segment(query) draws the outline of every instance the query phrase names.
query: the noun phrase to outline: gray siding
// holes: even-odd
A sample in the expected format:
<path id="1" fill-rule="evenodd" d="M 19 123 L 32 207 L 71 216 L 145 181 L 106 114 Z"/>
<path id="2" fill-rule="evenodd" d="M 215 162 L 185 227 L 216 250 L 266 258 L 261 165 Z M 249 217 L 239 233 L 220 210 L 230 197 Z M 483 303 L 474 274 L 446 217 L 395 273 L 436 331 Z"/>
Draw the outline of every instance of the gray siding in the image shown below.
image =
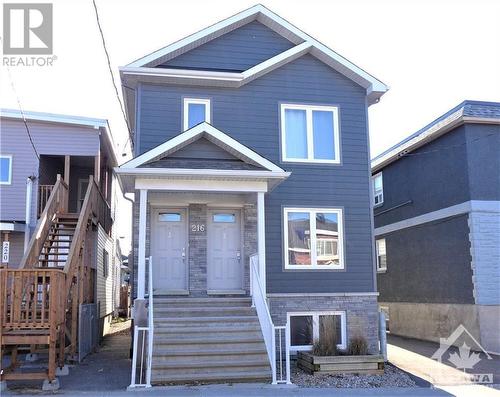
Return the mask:
<path id="1" fill-rule="evenodd" d="M 170 158 L 179 158 L 202 159 L 217 159 L 215 160 L 228 159 L 233 160 L 237 158 L 225 150 L 216 145 L 205 138 L 201 138 L 188 145 L 169 155 Z"/>
<path id="2" fill-rule="evenodd" d="M 410 228 L 404 229 L 388 235 L 376 237 L 385 237 L 387 254 L 387 272 L 378 274 L 377 282 L 380 295 L 379 300 L 383 302 L 444 303 L 474 303 L 470 248 L 469 238 L 468 215 L 462 215 L 457 217 L 444 219 Z"/>
<path id="3" fill-rule="evenodd" d="M 375 228 L 444 208 L 470 200 L 465 127 L 463 126 L 451 132 L 387 166 L 382 170 L 383 174 L 384 201 L 383 205 L 375 209 Z M 411 203 L 388 211 L 392 208 L 411 200 Z M 383 210 L 388 212 L 379 215 Z"/>
<path id="4" fill-rule="evenodd" d="M 468 171 L 470 194 L 471 200 L 500 200 L 500 125 L 472 124 L 466 124 L 467 155 Z"/>
<path id="5" fill-rule="evenodd" d="M 1 119 L 0 150 L 1 154 L 11 154 L 13 158 L 12 185 L 2 185 L 0 189 L 0 219 L 6 221 L 25 221 L 26 179 L 30 176 L 38 176 L 39 170 L 39 162 L 34 152 L 22 120 Z M 35 146 L 39 155 L 80 155 L 95 156 L 99 149 L 99 132 L 91 128 L 68 125 L 60 125 L 53 123 L 49 123 L 28 121 L 29 128 Z M 35 219 L 38 184 L 38 179 L 33 185 L 33 197 L 32 206 L 33 212 L 32 219 Z"/>
<path id="6" fill-rule="evenodd" d="M 369 193 L 367 131 L 365 91 L 359 86 L 311 56 L 306 55 L 238 89 L 145 85 L 140 88 L 140 111 L 138 152 L 142 153 L 166 141 L 182 131 L 182 97 L 210 97 L 212 101 L 212 124 L 243 144 L 292 173 L 291 177 L 266 196 L 267 271 L 269 292 L 369 292 L 374 290 Z M 340 207 L 344 208 L 346 252 L 346 271 L 284 271 L 282 251 L 282 206 Z M 341 150 L 342 166 L 281 163 L 280 157 L 279 102 L 334 104 L 339 106 L 341 122 Z"/>
<path id="7" fill-rule="evenodd" d="M 226 34 L 199 47 L 177 57 L 159 66 L 162 67 L 174 67 L 216 70 L 239 71 L 243 71 L 295 46 L 289 41 L 257 21 L 253 21 L 242 27 Z"/>

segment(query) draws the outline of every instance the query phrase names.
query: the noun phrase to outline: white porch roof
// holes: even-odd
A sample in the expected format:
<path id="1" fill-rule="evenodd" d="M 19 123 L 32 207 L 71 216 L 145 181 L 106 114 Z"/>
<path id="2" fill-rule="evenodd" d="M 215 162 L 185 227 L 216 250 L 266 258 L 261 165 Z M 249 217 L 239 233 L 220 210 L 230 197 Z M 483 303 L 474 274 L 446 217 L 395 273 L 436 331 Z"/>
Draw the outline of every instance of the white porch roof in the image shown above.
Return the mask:
<path id="1" fill-rule="evenodd" d="M 135 158 L 115 169 L 124 192 L 132 193 L 137 189 L 183 191 L 213 191 L 236 192 L 265 192 L 270 190 L 291 174 L 211 125 L 205 122 L 199 124 Z M 177 151 L 201 138 L 205 138 L 237 158 L 258 168 L 249 170 L 241 169 L 190 168 L 166 168 L 155 166 L 148 166 L 149 163 L 165 158 Z"/>

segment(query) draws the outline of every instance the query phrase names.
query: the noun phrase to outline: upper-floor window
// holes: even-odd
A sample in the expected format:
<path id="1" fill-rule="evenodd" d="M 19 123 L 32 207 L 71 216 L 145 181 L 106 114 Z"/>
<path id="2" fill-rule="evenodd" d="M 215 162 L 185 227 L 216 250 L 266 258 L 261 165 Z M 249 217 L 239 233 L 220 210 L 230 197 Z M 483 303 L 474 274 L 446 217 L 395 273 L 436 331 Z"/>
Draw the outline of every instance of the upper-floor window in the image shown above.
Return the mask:
<path id="1" fill-rule="evenodd" d="M 103 277 L 106 278 L 108 277 L 109 273 L 109 254 L 107 250 L 105 249 L 103 249 L 103 260 L 102 264 L 103 268 Z"/>
<path id="2" fill-rule="evenodd" d="M 285 269 L 342 269 L 344 266 L 343 253 L 343 242 L 342 209 L 330 209 L 284 208 L 284 233 Z"/>
<path id="3" fill-rule="evenodd" d="M 184 98 L 184 112 L 183 129 L 187 130 L 202 122 L 211 122 L 210 113 L 210 100 L 208 99 Z"/>
<path id="4" fill-rule="evenodd" d="M 338 108 L 331 106 L 320 106 L 289 104 L 281 104 L 281 123 L 282 161 L 321 163 L 340 163 L 340 148 Z"/>
<path id="5" fill-rule="evenodd" d="M 377 271 L 382 272 L 386 271 L 387 269 L 386 245 L 386 240 L 384 239 L 377 239 L 376 242 L 377 265 Z"/>
<path id="6" fill-rule="evenodd" d="M 382 173 L 380 172 L 372 177 L 373 197 L 374 201 L 374 205 L 378 205 L 382 204 L 384 200 L 383 193 L 383 182 Z"/>
<path id="7" fill-rule="evenodd" d="M 12 156 L 10 155 L 0 155 L 0 184 L 11 184 L 12 176 Z"/>

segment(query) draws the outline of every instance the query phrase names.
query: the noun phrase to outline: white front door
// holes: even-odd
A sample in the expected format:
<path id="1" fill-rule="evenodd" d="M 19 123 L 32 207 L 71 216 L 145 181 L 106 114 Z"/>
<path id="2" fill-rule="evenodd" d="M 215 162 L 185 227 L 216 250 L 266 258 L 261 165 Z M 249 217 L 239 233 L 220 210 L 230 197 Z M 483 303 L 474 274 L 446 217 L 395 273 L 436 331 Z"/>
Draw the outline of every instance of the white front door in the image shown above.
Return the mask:
<path id="1" fill-rule="evenodd" d="M 241 216 L 239 210 L 208 210 L 208 248 L 207 257 L 208 261 L 207 272 L 207 288 L 209 291 L 228 292 L 242 292 L 243 288 L 243 261 L 241 249 Z"/>
<path id="2" fill-rule="evenodd" d="M 152 211 L 151 218 L 152 229 L 151 232 L 151 249 L 153 260 L 153 287 L 155 294 L 169 293 L 167 294 L 183 293 L 187 292 L 187 218 L 186 209 L 156 209 Z"/>

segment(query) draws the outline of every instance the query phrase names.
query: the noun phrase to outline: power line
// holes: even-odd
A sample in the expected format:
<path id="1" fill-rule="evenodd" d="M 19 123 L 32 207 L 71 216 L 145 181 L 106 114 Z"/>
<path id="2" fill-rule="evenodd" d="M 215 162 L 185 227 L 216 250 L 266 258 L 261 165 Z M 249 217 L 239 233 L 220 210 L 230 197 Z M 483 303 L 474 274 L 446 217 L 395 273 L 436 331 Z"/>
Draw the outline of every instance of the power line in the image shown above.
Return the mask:
<path id="1" fill-rule="evenodd" d="M 20 99 L 15 88 L 14 82 L 10 71 L 10 68 L 7 64 L 5 65 L 7 69 L 10 82 L 12 89 L 17 101 L 18 107 L 20 111 L 25 128 L 34 152 L 38 160 L 40 161 L 40 156 L 37 151 L 31 134 L 29 128 L 20 100 Z"/>
<path id="2" fill-rule="evenodd" d="M 116 97 L 119 103 L 120 109 L 127 127 L 128 133 L 128 140 L 125 144 L 124 149 L 128 141 L 133 149 L 133 135 L 131 130 L 129 124 L 125 111 L 123 103 L 119 95 L 118 87 L 116 85 L 112 68 L 109 54 L 107 48 L 104 36 L 99 17 L 97 6 L 95 0 L 92 0 L 93 5 L 95 12 L 97 25 L 99 30 L 104 51 L 106 56 L 108 67 L 110 73 L 111 79 L 115 92 Z"/>

